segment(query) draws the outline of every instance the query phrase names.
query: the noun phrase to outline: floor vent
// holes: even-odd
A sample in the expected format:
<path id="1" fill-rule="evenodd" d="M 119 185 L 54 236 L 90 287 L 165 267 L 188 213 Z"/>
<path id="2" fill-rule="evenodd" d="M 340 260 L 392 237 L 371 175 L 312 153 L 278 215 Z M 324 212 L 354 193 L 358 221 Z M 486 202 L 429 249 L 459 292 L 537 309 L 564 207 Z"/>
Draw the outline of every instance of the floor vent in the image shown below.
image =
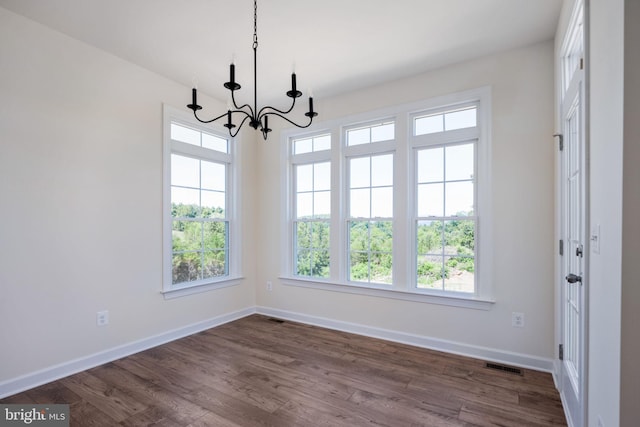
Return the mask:
<path id="1" fill-rule="evenodd" d="M 497 370 L 514 374 L 522 376 L 524 374 L 523 373 L 522 369 L 495 363 L 491 363 L 490 362 L 486 363 L 486 368 Z"/>
<path id="2" fill-rule="evenodd" d="M 272 322 L 279 323 L 284 323 L 284 320 L 279 319 L 275 318 L 269 318 L 268 320 Z"/>

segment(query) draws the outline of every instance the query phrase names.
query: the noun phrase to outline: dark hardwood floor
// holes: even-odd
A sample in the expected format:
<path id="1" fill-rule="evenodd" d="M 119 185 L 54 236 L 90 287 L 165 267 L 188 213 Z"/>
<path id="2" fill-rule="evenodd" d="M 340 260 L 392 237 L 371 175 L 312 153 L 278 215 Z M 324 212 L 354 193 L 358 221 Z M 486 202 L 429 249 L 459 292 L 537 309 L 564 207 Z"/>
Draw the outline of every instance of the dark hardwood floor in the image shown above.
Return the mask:
<path id="1" fill-rule="evenodd" d="M 301 426 L 553 426 L 566 425 L 561 403 L 550 374 L 524 369 L 522 375 L 487 368 L 483 361 L 291 322 L 279 322 L 260 315 L 254 315 L 104 365 L 4 399 L 0 403 L 69 403 L 71 412 L 71 426 Z"/>

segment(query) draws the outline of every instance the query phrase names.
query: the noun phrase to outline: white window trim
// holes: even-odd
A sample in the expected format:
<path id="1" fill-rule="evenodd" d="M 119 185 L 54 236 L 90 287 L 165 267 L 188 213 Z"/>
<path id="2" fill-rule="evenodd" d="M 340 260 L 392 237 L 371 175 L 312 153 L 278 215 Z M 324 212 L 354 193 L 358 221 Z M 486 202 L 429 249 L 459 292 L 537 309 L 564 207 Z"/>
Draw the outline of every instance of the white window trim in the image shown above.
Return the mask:
<path id="1" fill-rule="evenodd" d="M 240 201 L 236 190 L 241 187 L 240 179 L 241 173 L 239 163 L 241 142 L 239 136 L 229 139 L 229 154 L 217 153 L 206 149 L 207 155 L 202 156 L 203 148 L 186 144 L 172 143 L 180 146 L 180 151 L 184 153 L 191 152 L 201 157 L 208 157 L 215 160 L 228 162 L 229 166 L 228 170 L 227 203 L 230 209 L 229 224 L 229 232 L 228 275 L 197 282 L 193 284 L 172 285 L 172 218 L 170 214 L 171 208 L 171 155 L 172 151 L 171 130 L 170 126 L 172 122 L 178 123 L 207 132 L 218 133 L 221 137 L 226 138 L 227 131 L 224 127 L 213 125 L 204 125 L 196 120 L 193 115 L 186 112 L 165 104 L 163 108 L 163 201 L 162 205 L 163 221 L 163 251 L 162 288 L 161 292 L 166 300 L 232 286 L 239 284 L 242 279 L 241 252 Z"/>
<path id="2" fill-rule="evenodd" d="M 491 134 L 492 104 L 490 86 L 433 98 L 424 101 L 369 112 L 312 125 L 304 134 L 294 128 L 284 130 L 281 135 L 281 159 L 286 168 L 281 177 L 281 205 L 284 209 L 281 225 L 284 235 L 281 244 L 281 272 L 280 279 L 286 285 L 444 305 L 475 309 L 488 310 L 493 306 L 492 261 Z M 293 276 L 293 235 L 290 225 L 292 210 L 292 179 L 291 140 L 325 133 L 331 134 L 332 192 L 331 196 L 332 212 L 344 212 L 347 205 L 344 183 L 346 175 L 345 152 L 351 156 L 359 153 L 367 144 L 348 147 L 341 146 L 346 129 L 395 118 L 396 124 L 395 144 L 391 142 L 385 150 L 394 152 L 394 186 L 399 194 L 408 194 L 413 191 L 415 171 L 412 152 L 420 143 L 420 137 L 411 137 L 412 118 L 429 110 L 441 110 L 447 107 L 476 102 L 481 106 L 478 110 L 478 125 L 474 130 L 477 140 L 477 171 L 476 191 L 477 227 L 476 274 L 477 278 L 475 294 L 420 289 L 415 286 L 415 261 L 393 263 L 393 286 L 369 284 L 347 281 L 346 260 L 346 225 L 339 222 L 346 220 L 346 215 L 341 218 L 331 217 L 330 239 L 331 271 L 329 279 Z M 407 197 L 411 205 L 400 210 L 398 201 L 394 197 L 394 236 L 403 236 L 393 244 L 393 260 L 416 258 L 412 232 L 414 228 L 414 197 Z M 440 144 L 465 134 L 465 130 L 444 132 Z"/>

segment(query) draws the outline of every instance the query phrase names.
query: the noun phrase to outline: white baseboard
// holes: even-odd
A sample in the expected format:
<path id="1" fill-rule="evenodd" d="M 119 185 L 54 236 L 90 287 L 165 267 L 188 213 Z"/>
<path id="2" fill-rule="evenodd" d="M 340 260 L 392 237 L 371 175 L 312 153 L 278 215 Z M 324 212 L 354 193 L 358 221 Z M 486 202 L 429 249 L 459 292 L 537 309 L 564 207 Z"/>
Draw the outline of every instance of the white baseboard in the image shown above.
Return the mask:
<path id="1" fill-rule="evenodd" d="M 256 312 L 256 307 L 250 307 L 241 310 L 219 316 L 169 331 L 87 356 L 57 365 L 0 383 L 0 399 L 56 380 L 139 352 L 181 338 L 248 316 Z"/>
<path id="2" fill-rule="evenodd" d="M 474 358 L 555 374 L 554 363 L 552 359 L 505 351 L 423 336 L 341 321 L 282 310 L 265 307 L 257 307 L 255 312 L 265 315 L 312 325 L 391 341 Z"/>

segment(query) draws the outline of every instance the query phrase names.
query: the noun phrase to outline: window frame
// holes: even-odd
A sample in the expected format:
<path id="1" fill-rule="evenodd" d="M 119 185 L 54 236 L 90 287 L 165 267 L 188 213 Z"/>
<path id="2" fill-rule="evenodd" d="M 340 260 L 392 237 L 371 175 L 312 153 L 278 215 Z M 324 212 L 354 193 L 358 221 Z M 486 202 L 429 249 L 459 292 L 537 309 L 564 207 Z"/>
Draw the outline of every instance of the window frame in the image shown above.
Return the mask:
<path id="1" fill-rule="evenodd" d="M 199 293 L 239 284 L 241 279 L 241 256 L 240 245 L 241 239 L 239 223 L 239 198 L 235 191 L 239 186 L 239 170 L 237 162 L 239 142 L 237 137 L 232 139 L 222 127 L 202 124 L 185 112 L 167 105 L 163 105 L 163 251 L 162 288 L 161 293 L 168 299 Z M 173 154 L 182 156 L 226 165 L 225 200 L 225 218 L 213 221 L 227 223 L 226 250 L 226 275 L 177 284 L 172 284 L 172 259 L 173 255 L 172 232 L 173 218 L 171 214 L 171 158 Z M 227 153 L 171 139 L 171 127 L 173 123 L 227 140 L 228 148 Z"/>
<path id="2" fill-rule="evenodd" d="M 486 310 L 490 309 L 494 302 L 492 290 L 491 195 L 491 88 L 487 86 L 476 89 L 445 95 L 414 103 L 401 105 L 319 123 L 303 131 L 293 128 L 284 130 L 281 135 L 282 141 L 281 156 L 287 168 L 282 175 L 282 205 L 286 213 L 281 225 L 285 235 L 281 249 L 286 256 L 282 257 L 280 277 L 285 285 L 299 286 L 341 292 Z M 476 286 L 474 294 L 417 288 L 417 247 L 415 238 L 417 214 L 417 189 L 416 150 L 437 140 L 441 144 L 453 141 L 461 142 L 462 136 L 466 140 L 476 138 L 474 190 L 475 194 L 476 240 L 475 263 Z M 348 237 L 349 203 L 348 195 L 349 189 L 348 161 L 350 157 L 369 156 L 378 153 L 392 153 L 394 166 L 393 231 L 393 276 L 392 285 L 357 282 L 349 281 Z M 293 186 L 291 140 L 322 133 L 330 133 L 332 137 L 330 154 L 332 175 L 331 241 L 330 252 L 331 271 L 330 278 L 325 280 L 294 276 L 292 266 L 292 187 Z M 462 108 L 473 105 L 478 106 L 476 127 L 451 130 L 438 135 L 413 135 L 413 118 L 436 112 Z M 346 131 L 390 121 L 395 121 L 395 140 L 347 146 Z"/>

